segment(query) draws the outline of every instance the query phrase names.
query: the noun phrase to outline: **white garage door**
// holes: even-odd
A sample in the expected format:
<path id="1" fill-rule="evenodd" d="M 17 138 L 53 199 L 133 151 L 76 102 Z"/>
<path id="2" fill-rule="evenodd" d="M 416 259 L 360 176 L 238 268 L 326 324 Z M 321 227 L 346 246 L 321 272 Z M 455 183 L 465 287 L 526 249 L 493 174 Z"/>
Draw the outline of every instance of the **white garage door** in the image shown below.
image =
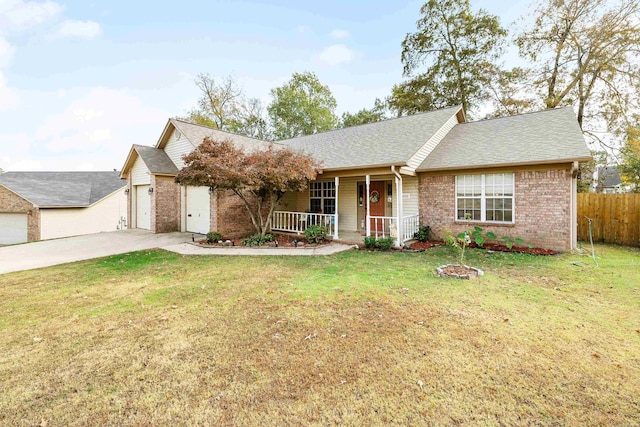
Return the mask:
<path id="1" fill-rule="evenodd" d="M 21 213 L 0 213 L 0 245 L 9 244 L 22 243 L 27 241 L 27 214 Z"/>
<path id="2" fill-rule="evenodd" d="M 186 231 L 207 234 L 210 230 L 210 202 L 209 187 L 200 187 L 186 186 Z"/>
<path id="3" fill-rule="evenodd" d="M 137 185 L 136 188 L 136 227 L 142 229 L 150 229 L 150 196 L 148 192 L 150 185 Z"/>

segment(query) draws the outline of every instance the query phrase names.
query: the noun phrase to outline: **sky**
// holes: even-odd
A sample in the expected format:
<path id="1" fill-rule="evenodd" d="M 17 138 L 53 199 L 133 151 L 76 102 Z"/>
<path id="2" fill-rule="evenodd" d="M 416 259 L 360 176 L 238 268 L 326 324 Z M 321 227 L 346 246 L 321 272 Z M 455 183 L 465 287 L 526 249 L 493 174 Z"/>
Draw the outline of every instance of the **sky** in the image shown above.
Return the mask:
<path id="1" fill-rule="evenodd" d="M 6 171 L 35 170 L 121 170 L 132 144 L 155 145 L 169 117 L 182 116 L 196 104 L 199 94 L 193 78 L 203 71 L 219 78 L 232 74 L 248 97 L 259 98 L 266 104 L 270 101 L 269 90 L 288 81 L 293 72 L 312 71 L 331 89 L 338 103 L 337 113 L 371 107 L 376 98 L 386 98 L 394 84 L 402 82 L 401 43 L 407 33 L 414 31 L 422 1 L 388 0 L 254 1 L 122 1 L 0 0 L 0 168 Z M 503 25 L 508 26 L 529 9 L 529 1 L 471 0 L 473 10 L 481 8 L 500 17 Z M 506 59 L 517 60 L 512 52 Z"/>

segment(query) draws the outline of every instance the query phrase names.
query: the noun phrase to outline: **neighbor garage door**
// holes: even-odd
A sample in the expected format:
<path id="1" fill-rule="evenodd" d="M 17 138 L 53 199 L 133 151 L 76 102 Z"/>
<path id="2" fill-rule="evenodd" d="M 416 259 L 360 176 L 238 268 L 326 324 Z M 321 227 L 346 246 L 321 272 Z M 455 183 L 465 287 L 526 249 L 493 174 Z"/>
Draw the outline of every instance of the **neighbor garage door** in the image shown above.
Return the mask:
<path id="1" fill-rule="evenodd" d="M 0 245 L 9 244 L 22 243 L 27 241 L 27 214 L 23 213 L 0 213 Z"/>
<path id="2" fill-rule="evenodd" d="M 140 229 L 150 229 L 150 196 L 148 192 L 150 185 L 137 185 L 136 188 L 136 227 Z"/>
<path id="3" fill-rule="evenodd" d="M 210 202 L 209 187 L 202 187 L 186 186 L 186 231 L 207 234 L 210 230 Z"/>

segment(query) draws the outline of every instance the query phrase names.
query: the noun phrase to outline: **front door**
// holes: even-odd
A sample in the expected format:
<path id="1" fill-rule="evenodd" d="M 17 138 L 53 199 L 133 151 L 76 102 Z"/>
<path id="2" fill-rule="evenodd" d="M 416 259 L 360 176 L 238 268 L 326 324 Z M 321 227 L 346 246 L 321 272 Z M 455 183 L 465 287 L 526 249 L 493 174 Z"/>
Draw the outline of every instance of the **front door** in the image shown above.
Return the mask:
<path id="1" fill-rule="evenodd" d="M 375 217 L 385 217 L 385 181 L 372 181 L 370 184 L 369 198 L 370 216 Z M 384 225 L 384 221 L 380 218 L 371 218 L 371 235 L 382 234 Z"/>

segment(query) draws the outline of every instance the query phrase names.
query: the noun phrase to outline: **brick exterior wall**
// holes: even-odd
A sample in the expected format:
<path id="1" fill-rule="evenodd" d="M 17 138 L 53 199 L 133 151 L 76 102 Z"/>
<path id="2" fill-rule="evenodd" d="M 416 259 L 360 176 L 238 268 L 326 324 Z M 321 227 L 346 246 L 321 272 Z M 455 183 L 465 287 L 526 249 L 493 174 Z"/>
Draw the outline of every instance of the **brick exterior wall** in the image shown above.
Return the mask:
<path id="1" fill-rule="evenodd" d="M 226 238 L 231 238 L 242 237 L 253 234 L 256 232 L 246 207 L 240 198 L 228 190 L 224 191 L 216 191 L 216 197 L 212 197 L 211 210 L 212 218 L 211 229 L 220 233 Z"/>
<path id="2" fill-rule="evenodd" d="M 35 241 L 40 240 L 40 211 L 33 204 L 7 189 L 3 186 L 0 186 L 0 212 L 13 213 L 27 213 L 28 217 L 27 218 L 27 237 L 28 241 Z"/>
<path id="3" fill-rule="evenodd" d="M 151 196 L 150 218 L 151 222 L 150 227 L 152 233 L 162 233 L 180 231 L 181 227 L 181 220 L 180 185 L 176 184 L 173 177 L 151 175 L 151 186 L 154 190 Z"/>
<path id="4" fill-rule="evenodd" d="M 514 199 L 515 224 L 476 223 L 486 231 L 494 231 L 498 236 L 507 235 L 513 238 L 518 237 L 524 239 L 526 244 L 561 251 L 571 250 L 571 208 L 571 177 L 570 166 L 559 168 L 535 168 L 509 171 L 514 173 L 515 188 Z M 446 175 L 420 174 L 419 184 L 421 224 L 431 226 L 434 233 L 438 238 L 443 238 L 446 229 L 458 233 L 471 226 L 467 223 L 455 221 L 455 173 Z M 482 173 L 473 171 L 464 171 L 456 174 Z"/>

